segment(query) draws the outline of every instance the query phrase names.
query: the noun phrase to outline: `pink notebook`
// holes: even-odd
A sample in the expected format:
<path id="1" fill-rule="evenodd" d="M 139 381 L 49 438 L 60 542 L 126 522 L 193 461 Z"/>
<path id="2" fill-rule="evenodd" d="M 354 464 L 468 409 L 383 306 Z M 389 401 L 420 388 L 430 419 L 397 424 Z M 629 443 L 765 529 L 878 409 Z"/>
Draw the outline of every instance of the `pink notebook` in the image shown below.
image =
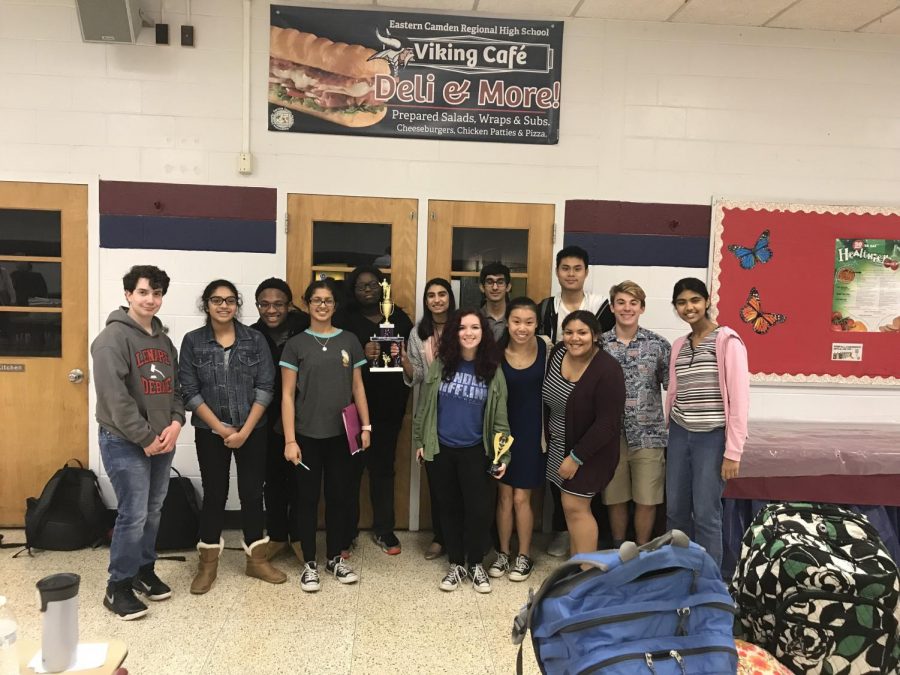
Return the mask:
<path id="1" fill-rule="evenodd" d="M 354 455 L 362 450 L 361 439 L 360 441 L 361 431 L 361 422 L 356 404 L 352 403 L 342 409 L 342 415 L 344 427 L 348 443 L 350 454 Z"/>

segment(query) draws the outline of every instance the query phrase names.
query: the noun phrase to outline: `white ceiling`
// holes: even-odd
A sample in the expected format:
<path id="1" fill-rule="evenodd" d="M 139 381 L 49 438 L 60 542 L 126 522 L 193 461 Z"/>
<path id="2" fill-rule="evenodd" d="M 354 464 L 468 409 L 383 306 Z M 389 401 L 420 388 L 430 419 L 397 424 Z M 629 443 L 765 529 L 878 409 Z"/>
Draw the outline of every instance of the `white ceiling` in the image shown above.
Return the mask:
<path id="1" fill-rule="evenodd" d="M 588 18 L 745 26 L 875 33 L 900 35 L 900 0 L 317 0 L 325 4 L 402 8 L 407 10 L 460 11 L 519 17 L 566 18 Z"/>

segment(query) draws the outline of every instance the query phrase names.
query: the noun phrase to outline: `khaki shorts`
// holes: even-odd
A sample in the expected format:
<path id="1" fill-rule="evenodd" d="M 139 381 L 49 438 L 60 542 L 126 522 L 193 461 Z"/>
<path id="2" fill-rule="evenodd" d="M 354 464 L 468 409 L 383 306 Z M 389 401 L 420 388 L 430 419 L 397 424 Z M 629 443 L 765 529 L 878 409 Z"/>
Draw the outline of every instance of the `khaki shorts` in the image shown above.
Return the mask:
<path id="1" fill-rule="evenodd" d="M 649 505 L 657 505 L 663 503 L 665 480 L 665 462 L 663 448 L 644 448 L 629 453 L 626 439 L 623 435 L 620 440 L 620 459 L 614 476 L 601 495 L 604 505 L 624 503 L 633 500 L 636 504 Z"/>

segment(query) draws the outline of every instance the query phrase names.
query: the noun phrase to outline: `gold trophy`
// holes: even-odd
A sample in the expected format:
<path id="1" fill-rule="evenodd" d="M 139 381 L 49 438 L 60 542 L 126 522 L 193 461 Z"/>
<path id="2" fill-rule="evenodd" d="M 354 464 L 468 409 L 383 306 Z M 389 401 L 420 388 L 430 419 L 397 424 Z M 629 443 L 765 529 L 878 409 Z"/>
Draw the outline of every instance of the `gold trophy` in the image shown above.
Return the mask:
<path id="1" fill-rule="evenodd" d="M 501 465 L 500 458 L 505 454 L 512 444 L 514 439 L 513 436 L 501 433 L 495 433 L 493 440 L 493 447 L 494 455 L 493 462 L 488 471 L 491 476 L 496 477 L 501 470 Z"/>
<path id="2" fill-rule="evenodd" d="M 405 339 L 395 335 L 394 324 L 390 323 L 390 318 L 394 311 L 395 306 L 391 298 L 391 285 L 386 279 L 379 283 L 382 289 L 382 298 L 379 305 L 384 321 L 379 324 L 378 334 L 371 337 L 371 341 L 375 342 L 379 347 L 379 352 L 370 364 L 369 372 L 403 372 L 399 350 L 396 356 L 391 354 L 392 345 L 396 344 L 401 348 Z"/>

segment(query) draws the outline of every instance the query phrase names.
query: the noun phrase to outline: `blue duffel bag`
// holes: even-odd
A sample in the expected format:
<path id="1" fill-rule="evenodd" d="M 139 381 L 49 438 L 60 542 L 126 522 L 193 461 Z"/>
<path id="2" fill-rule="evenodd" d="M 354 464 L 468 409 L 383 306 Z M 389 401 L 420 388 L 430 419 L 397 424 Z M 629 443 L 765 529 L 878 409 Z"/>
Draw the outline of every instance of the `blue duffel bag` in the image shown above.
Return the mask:
<path id="1" fill-rule="evenodd" d="M 530 628 L 533 648 L 541 673 L 556 675 L 694 675 L 735 675 L 737 668 L 737 654 L 732 631 L 736 607 L 711 556 L 676 529 L 640 547 L 628 541 L 618 550 L 576 555 L 549 575 L 536 594 L 530 591 L 528 602 L 515 619 L 512 634 L 514 644 L 520 644 L 517 669 L 521 673 L 522 643 Z"/>

